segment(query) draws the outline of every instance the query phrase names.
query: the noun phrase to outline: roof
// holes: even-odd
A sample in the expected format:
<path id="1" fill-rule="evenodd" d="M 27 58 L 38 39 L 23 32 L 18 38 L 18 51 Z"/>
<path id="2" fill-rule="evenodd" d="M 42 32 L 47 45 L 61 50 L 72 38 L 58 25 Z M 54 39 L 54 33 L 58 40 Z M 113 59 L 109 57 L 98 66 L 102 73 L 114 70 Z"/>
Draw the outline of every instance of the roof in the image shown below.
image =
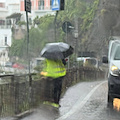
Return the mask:
<path id="1" fill-rule="evenodd" d="M 6 17 L 7 19 L 12 18 L 22 17 L 20 16 L 23 14 L 19 13 L 14 13 L 11 15 Z"/>

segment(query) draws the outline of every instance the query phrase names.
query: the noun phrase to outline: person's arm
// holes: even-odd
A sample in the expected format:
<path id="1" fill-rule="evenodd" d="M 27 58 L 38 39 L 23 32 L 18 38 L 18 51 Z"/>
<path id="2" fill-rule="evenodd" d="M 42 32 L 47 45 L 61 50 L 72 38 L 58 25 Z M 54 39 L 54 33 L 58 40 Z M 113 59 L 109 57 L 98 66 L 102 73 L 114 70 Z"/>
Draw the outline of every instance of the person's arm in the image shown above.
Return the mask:
<path id="1" fill-rule="evenodd" d="M 43 65 L 42 72 L 41 70 L 40 75 L 46 76 L 47 74 L 46 69 L 47 65 L 46 60 L 44 60 Z"/>
<path id="2" fill-rule="evenodd" d="M 62 59 L 62 62 L 65 66 L 66 64 L 66 63 L 65 59 Z"/>

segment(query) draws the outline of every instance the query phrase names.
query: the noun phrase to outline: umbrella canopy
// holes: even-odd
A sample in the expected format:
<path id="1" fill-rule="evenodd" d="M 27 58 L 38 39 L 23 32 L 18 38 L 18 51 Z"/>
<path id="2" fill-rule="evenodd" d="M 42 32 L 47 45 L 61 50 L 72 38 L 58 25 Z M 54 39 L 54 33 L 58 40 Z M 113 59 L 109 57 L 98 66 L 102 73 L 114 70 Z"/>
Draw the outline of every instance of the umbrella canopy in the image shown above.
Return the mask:
<path id="1" fill-rule="evenodd" d="M 69 45 L 67 43 L 59 42 L 57 43 L 50 43 L 46 44 L 46 45 L 41 52 L 41 56 L 49 59 L 63 59 L 67 57 L 73 53 L 73 48 Z"/>

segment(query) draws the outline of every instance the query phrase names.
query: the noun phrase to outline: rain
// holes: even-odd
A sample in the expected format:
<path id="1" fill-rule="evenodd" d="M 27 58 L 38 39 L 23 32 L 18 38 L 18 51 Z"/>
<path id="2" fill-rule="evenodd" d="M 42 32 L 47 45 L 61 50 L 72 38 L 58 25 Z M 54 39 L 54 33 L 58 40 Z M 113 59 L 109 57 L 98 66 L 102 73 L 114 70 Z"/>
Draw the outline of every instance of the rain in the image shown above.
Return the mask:
<path id="1" fill-rule="evenodd" d="M 74 120 L 119 120 L 120 116 L 120 39 L 120 0 L 44 0 L 0 0 L 0 53 L 0 120 Z"/>

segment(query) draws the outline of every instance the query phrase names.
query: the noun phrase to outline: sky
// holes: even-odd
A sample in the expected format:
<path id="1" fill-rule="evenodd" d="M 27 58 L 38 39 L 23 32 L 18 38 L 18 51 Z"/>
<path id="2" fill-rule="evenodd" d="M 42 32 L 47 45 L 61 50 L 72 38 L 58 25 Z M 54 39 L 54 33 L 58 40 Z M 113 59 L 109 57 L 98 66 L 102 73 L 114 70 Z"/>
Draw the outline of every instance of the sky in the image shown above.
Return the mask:
<path id="1" fill-rule="evenodd" d="M 13 3 L 19 3 L 21 1 L 19 0 L 0 0 L 0 2 L 4 2 Z"/>

